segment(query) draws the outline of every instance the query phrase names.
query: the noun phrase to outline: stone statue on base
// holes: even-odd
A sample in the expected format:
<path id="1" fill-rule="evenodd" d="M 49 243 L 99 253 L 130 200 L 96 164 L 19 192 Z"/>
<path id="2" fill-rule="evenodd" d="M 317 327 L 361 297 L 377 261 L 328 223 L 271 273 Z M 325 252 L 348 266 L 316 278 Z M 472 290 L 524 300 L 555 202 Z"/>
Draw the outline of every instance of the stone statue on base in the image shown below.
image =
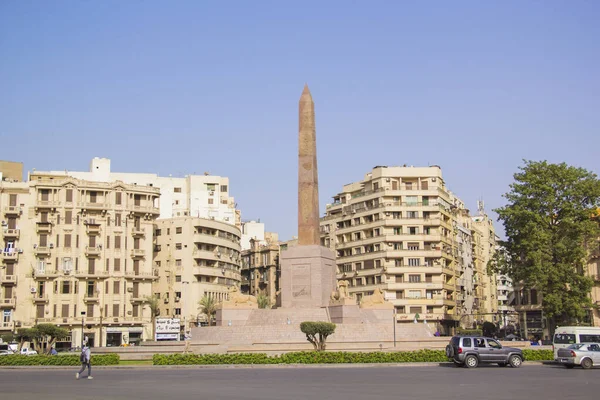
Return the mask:
<path id="1" fill-rule="evenodd" d="M 360 303 L 360 308 L 369 309 L 393 309 L 394 305 L 386 300 L 383 293 L 379 288 L 375 288 L 375 289 L 372 295 L 363 296 Z"/>
<path id="2" fill-rule="evenodd" d="M 222 309 L 229 309 L 233 308 L 246 309 L 258 309 L 258 305 L 256 297 L 254 296 L 240 293 L 238 288 L 235 286 L 229 287 L 228 300 L 223 301 L 220 305 Z"/>

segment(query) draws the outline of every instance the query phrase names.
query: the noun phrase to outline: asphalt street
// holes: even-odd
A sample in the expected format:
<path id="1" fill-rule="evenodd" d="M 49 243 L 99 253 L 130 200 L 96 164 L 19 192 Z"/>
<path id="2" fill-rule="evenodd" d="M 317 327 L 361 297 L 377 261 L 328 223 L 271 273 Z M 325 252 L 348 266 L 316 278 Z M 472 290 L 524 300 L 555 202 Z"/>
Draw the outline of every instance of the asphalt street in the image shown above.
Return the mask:
<path id="1" fill-rule="evenodd" d="M 503 399 L 563 399 L 568 400 L 597 398 L 600 388 L 600 370 L 567 370 L 560 366 L 542 365 L 527 365 L 517 369 L 486 366 L 475 369 L 456 368 L 451 366 L 397 367 L 340 367 L 263 368 L 159 369 L 96 369 L 93 380 L 75 380 L 75 370 L 0 370 L 0 399 L 40 400 L 69 399 L 208 399 L 213 400 L 246 399 L 266 400 L 275 399 L 330 399 L 334 400 L 373 399 Z"/>

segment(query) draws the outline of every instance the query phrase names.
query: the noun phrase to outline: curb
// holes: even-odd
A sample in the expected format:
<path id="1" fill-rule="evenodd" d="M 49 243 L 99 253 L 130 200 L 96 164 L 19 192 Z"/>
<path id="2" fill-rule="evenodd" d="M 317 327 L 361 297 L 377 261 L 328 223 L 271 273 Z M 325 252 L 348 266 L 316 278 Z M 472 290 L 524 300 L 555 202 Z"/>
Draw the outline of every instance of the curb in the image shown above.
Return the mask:
<path id="1" fill-rule="evenodd" d="M 285 368 L 375 368 L 402 367 L 406 368 L 415 367 L 450 367 L 454 364 L 450 362 L 428 362 L 408 363 L 365 363 L 345 364 L 341 363 L 337 364 L 241 364 L 194 365 L 137 365 L 91 366 L 96 370 L 113 370 L 144 369 L 154 370 L 163 369 L 262 369 Z M 79 366 L 0 366 L 0 370 L 73 370 L 79 368 Z M 526 361 L 522 367 L 546 365 L 555 365 L 556 363 L 552 361 Z"/>

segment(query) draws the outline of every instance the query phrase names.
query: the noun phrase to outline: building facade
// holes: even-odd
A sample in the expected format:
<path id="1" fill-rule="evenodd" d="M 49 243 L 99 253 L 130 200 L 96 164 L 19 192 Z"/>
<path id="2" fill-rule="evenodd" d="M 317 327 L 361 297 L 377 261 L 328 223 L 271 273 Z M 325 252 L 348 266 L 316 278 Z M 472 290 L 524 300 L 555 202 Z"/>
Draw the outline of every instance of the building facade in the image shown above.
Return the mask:
<path id="1" fill-rule="evenodd" d="M 159 219 L 190 216 L 225 222 L 240 227 L 241 223 L 240 212 L 236 210 L 234 198 L 229 195 L 229 181 L 227 177 L 214 176 L 207 173 L 203 175 L 189 175 L 182 178 L 176 177 L 161 177 L 156 174 L 140 173 L 120 173 L 111 171 L 111 160 L 106 158 L 95 157 L 90 164 L 90 170 L 85 172 L 67 171 L 54 171 L 46 173 L 55 176 L 67 175 L 80 179 L 95 182 L 110 182 L 121 181 L 127 184 L 152 187 L 160 189 L 160 212 Z"/>
<path id="2" fill-rule="evenodd" d="M 168 317 L 180 319 L 182 331 L 187 331 L 189 327 L 207 321 L 199 309 L 199 302 L 203 296 L 210 296 L 219 301 L 226 298 L 229 286 L 240 286 L 241 278 L 240 229 L 231 224 L 210 219 L 191 217 L 178 217 L 174 218 L 156 220 L 154 231 L 154 265 L 159 274 L 154 289 L 154 294 L 159 297 L 160 317 Z"/>
<path id="3" fill-rule="evenodd" d="M 478 273 L 484 271 L 476 258 L 483 257 L 484 247 L 481 243 L 482 234 L 477 231 L 463 203 L 447 189 L 439 166 L 418 168 L 414 167 L 375 167 L 362 181 L 345 185 L 342 192 L 335 196 L 333 204 L 327 205 L 326 215 L 321 221 L 321 244 L 337 251 L 338 280 L 348 280 L 350 292 L 355 294 L 359 301 L 362 296 L 371 294 L 376 287 L 384 291 L 386 298 L 395 305 L 398 322 L 426 321 L 439 329 L 448 332 L 460 325 L 467 325 L 473 319 L 492 319 L 479 311 L 481 298 L 478 291 L 480 285 Z M 478 251 L 477 242 L 482 247 Z"/>
<path id="4" fill-rule="evenodd" d="M 156 278 L 152 266 L 152 240 L 153 224 L 159 213 L 158 203 L 159 190 L 153 187 L 130 185 L 120 182 L 106 183 L 86 181 L 69 176 L 37 172 L 30 174 L 30 181 L 16 187 L 3 183 L 1 196 L 8 227 L 16 226 L 3 231 L 3 282 L 11 280 L 13 286 L 2 285 L 3 315 L 6 319 L 5 304 L 14 307 L 10 316 L 11 330 L 41 323 L 53 323 L 69 330 L 72 336 L 62 346 L 69 347 L 79 345 L 84 334 L 93 346 L 117 346 L 123 343 L 135 343 L 150 338 L 152 329 L 150 311 L 145 305 L 145 298 L 152 294 L 152 283 Z"/>

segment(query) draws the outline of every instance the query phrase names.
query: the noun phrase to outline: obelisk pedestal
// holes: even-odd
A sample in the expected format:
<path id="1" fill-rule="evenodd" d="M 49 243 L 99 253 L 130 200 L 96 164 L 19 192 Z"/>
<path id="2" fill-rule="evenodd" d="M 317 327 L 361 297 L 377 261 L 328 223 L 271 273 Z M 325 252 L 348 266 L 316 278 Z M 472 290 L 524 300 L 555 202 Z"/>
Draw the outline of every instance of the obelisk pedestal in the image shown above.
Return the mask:
<path id="1" fill-rule="evenodd" d="M 298 246 L 289 248 L 281 253 L 281 307 L 289 308 L 325 307 L 329 305 L 330 295 L 336 288 L 336 272 L 335 255 L 333 251 L 320 245 L 319 212 L 318 177 L 314 104 L 310 91 L 305 84 L 299 103 L 298 192 Z"/>

